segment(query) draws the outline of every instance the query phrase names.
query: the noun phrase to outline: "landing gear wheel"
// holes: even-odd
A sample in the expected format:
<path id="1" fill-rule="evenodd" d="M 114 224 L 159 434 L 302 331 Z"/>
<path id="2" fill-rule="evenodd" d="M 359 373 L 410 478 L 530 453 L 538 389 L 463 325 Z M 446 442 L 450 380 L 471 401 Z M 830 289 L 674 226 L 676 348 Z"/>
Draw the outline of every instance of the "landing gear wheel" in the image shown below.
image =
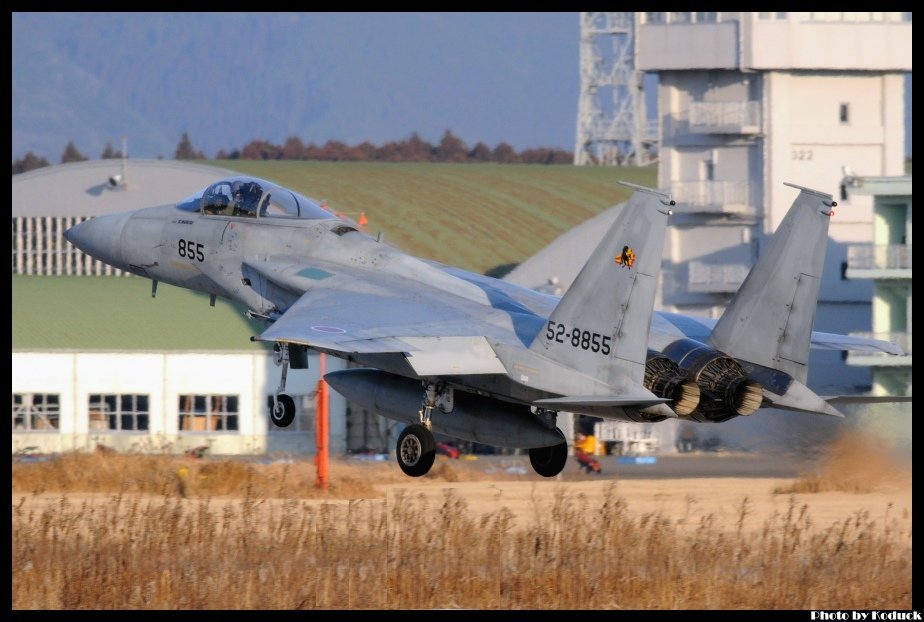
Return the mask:
<path id="1" fill-rule="evenodd" d="M 275 426 L 282 428 L 287 427 L 294 421 L 295 415 L 295 403 L 292 397 L 285 394 L 279 394 L 276 399 L 270 417 Z"/>
<path id="2" fill-rule="evenodd" d="M 397 461 L 402 471 L 409 476 L 418 477 L 427 473 L 434 463 L 436 452 L 435 440 L 431 432 L 421 424 L 412 424 L 405 428 L 399 436 L 396 448 Z"/>
<path id="3" fill-rule="evenodd" d="M 540 475 L 544 477 L 553 477 L 559 474 L 564 468 L 567 461 L 568 451 L 567 445 L 562 434 L 563 442 L 557 445 L 546 447 L 533 448 L 529 449 L 529 454 L 530 462 L 534 470 Z"/>

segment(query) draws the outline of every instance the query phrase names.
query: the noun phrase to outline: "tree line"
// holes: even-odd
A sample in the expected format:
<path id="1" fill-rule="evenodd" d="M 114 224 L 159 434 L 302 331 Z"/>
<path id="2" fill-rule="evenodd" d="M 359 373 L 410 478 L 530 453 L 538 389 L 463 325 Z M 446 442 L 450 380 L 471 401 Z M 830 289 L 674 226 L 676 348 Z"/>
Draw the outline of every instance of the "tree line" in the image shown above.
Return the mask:
<path id="1" fill-rule="evenodd" d="M 351 146 L 341 141 L 330 140 L 323 144 L 305 143 L 298 137 L 289 137 L 280 145 L 261 139 L 252 140 L 241 148 L 229 150 L 219 149 L 214 160 L 305 160 L 330 161 L 485 163 L 560 164 L 572 164 L 572 154 L 564 149 L 547 147 L 531 148 L 518 151 L 506 142 L 500 142 L 493 148 L 480 140 L 471 147 L 447 128 L 436 145 L 426 141 L 415 131 L 406 140 L 390 141 L 378 146 L 366 141 Z M 195 148 L 187 132 L 184 131 L 174 153 L 174 160 L 207 160 L 203 151 Z M 23 157 L 13 161 L 11 173 L 15 174 L 50 165 L 48 160 L 29 151 Z M 59 158 L 62 163 L 84 161 L 88 159 L 70 140 Z M 108 142 L 99 159 L 119 158 L 122 154 Z"/>

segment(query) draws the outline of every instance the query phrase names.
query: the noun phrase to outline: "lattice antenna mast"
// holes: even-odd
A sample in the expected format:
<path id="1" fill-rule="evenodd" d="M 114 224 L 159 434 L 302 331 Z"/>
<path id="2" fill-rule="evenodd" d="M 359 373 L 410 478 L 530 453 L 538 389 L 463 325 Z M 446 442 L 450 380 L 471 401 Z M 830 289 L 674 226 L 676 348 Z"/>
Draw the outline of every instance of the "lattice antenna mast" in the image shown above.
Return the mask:
<path id="1" fill-rule="evenodd" d="M 580 17 L 580 63 L 581 85 L 578 107 L 577 137 L 573 162 L 578 165 L 591 164 L 644 164 L 648 160 L 645 148 L 645 119 L 642 74 L 635 69 L 636 18 L 634 12 L 581 12 Z"/>

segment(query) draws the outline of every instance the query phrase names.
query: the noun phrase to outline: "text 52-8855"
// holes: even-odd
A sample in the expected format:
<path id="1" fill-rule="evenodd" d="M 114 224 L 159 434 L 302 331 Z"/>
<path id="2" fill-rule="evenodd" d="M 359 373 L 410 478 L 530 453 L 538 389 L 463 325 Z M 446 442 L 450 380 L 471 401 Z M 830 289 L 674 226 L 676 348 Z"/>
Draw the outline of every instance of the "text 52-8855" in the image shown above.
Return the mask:
<path id="1" fill-rule="evenodd" d="M 569 344 L 573 347 L 605 355 L 610 355 L 612 337 L 577 327 L 573 327 L 569 330 L 564 323 L 559 323 L 549 320 L 545 336 L 547 340 L 565 344 Z"/>

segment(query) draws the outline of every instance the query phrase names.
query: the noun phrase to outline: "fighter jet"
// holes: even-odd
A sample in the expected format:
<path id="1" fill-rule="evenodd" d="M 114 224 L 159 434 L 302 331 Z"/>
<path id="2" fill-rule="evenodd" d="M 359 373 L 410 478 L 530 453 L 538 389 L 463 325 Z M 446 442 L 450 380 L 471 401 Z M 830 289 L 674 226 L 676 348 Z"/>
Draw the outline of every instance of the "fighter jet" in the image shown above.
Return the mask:
<path id="1" fill-rule="evenodd" d="M 666 229 L 676 201 L 663 192 L 629 184 L 634 192 L 570 288 L 561 298 L 409 255 L 366 233 L 307 197 L 261 178 L 235 177 L 220 180 L 176 204 L 93 218 L 66 231 L 67 239 L 83 251 L 115 267 L 153 280 L 152 294 L 160 281 L 241 303 L 269 327 L 251 339 L 273 343 L 281 377 L 270 419 L 281 428 L 293 422 L 296 405 L 285 392 L 287 370 L 307 368 L 309 349 L 345 359 L 357 366 L 325 374 L 326 382 L 349 400 L 407 425 L 397 440 L 397 462 L 408 476 L 422 476 L 431 468 L 437 450 L 433 432 L 489 445 L 526 449 L 535 472 L 551 478 L 565 467 L 569 448 L 556 423 L 559 411 L 638 422 L 657 422 L 672 418 L 718 423 L 769 407 L 838 416 L 838 410 L 806 386 L 809 347 L 902 353 L 889 342 L 812 332 L 833 199 L 831 195 L 801 187 L 791 209 L 719 321 L 653 311 Z"/>

